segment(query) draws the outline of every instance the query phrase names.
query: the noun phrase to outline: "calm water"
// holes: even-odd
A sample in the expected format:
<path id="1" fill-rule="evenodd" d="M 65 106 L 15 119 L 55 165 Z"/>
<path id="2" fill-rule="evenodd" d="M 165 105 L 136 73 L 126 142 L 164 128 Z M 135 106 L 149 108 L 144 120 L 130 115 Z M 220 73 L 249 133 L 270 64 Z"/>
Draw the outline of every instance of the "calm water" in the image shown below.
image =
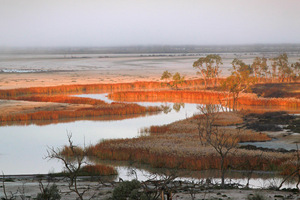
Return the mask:
<path id="1" fill-rule="evenodd" d="M 292 150 L 296 150 L 297 148 L 296 144 L 291 144 L 283 142 L 277 141 L 269 141 L 265 142 L 246 142 L 241 144 L 244 145 L 253 145 L 257 147 L 267 148 L 272 149 L 281 149 Z"/>
<path id="2" fill-rule="evenodd" d="M 267 188 L 271 186 L 276 186 L 278 187 L 282 181 L 282 178 L 278 177 L 274 177 L 274 175 L 272 174 L 261 174 L 259 175 L 253 175 L 253 179 L 252 177 L 249 182 L 249 187 L 252 188 Z M 150 172 L 146 170 L 139 169 L 135 169 L 135 174 L 131 174 L 132 170 L 130 168 L 124 167 L 115 167 L 118 171 L 120 177 L 124 180 L 132 180 L 136 178 L 137 176 L 139 181 L 145 181 L 149 179 L 154 177 L 153 173 Z M 192 179 L 189 175 L 188 178 L 177 178 L 174 180 L 190 181 L 194 181 L 192 182 L 197 183 L 201 181 L 205 182 L 207 180 L 205 179 L 210 179 L 212 183 L 220 184 L 221 182 L 221 178 L 216 178 L 216 175 L 212 176 L 211 173 L 206 173 L 205 171 L 203 172 L 196 172 L 198 173 L 192 175 Z M 238 184 L 244 187 L 247 183 L 247 178 L 238 178 L 234 174 L 229 172 L 230 173 L 225 176 L 230 177 L 225 179 L 226 184 L 227 183 Z M 287 182 L 283 184 L 282 188 L 295 188 L 295 182 L 291 181 L 292 182 Z M 158 174 L 157 179 L 164 179 L 164 176 L 159 176 Z M 219 172 L 215 171 L 211 171 L 216 173 L 216 174 Z M 240 173 L 239 177 L 242 175 Z M 258 176 L 260 177 L 262 178 L 258 178 Z"/>
<path id="3" fill-rule="evenodd" d="M 144 127 L 148 127 L 152 125 L 161 125 L 170 123 L 191 116 L 197 111 L 196 104 L 186 104 L 178 111 L 173 110 L 167 114 L 163 113 L 157 115 L 116 121 L 80 121 L 40 126 L 35 125 L 21 126 L 4 126 L 0 127 L 1 138 L 0 145 L 0 171 L 6 174 L 32 174 L 39 173 L 58 172 L 62 170 L 62 164 L 55 161 L 48 161 L 44 159 L 46 153 L 47 147 L 60 147 L 67 144 L 67 132 L 72 133 L 72 139 L 74 143 L 83 146 L 85 142 L 86 145 L 95 144 L 103 139 L 118 138 L 130 138 L 139 136 L 139 130 Z M 143 103 L 141 104 L 154 105 L 161 105 L 173 107 L 174 104 L 170 103 Z M 105 95 L 87 95 L 90 97 L 102 99 L 106 100 Z"/>
<path id="4" fill-rule="evenodd" d="M 84 146 L 85 145 L 95 144 L 103 139 L 118 138 L 131 138 L 139 136 L 139 130 L 144 127 L 148 127 L 152 125 L 161 125 L 166 124 L 189 117 L 198 112 L 196 104 L 184 104 L 178 105 L 171 103 L 154 103 L 144 102 L 139 105 L 158 106 L 178 107 L 181 109 L 170 109 L 170 112 L 156 115 L 143 117 L 132 119 L 108 121 L 80 121 L 40 126 L 35 125 L 21 126 L 4 126 L 0 127 L 1 138 L 0 145 L 0 171 L 7 175 L 28 174 L 44 174 L 50 172 L 59 172 L 64 168 L 61 163 L 54 160 L 49 161 L 45 159 L 47 147 L 53 147 L 57 148 L 67 144 L 67 133 L 72 133 L 72 139 L 76 145 Z M 254 188 L 266 187 L 271 184 L 279 184 L 281 179 L 275 178 L 255 178 L 250 180 L 250 186 Z M 130 174 L 131 169 L 123 166 L 118 166 L 119 177 L 125 180 L 130 180 L 136 177 Z M 141 169 L 135 169 L 139 180 L 146 180 L 153 174 L 149 171 Z M 106 94 L 91 94 L 89 95 L 77 95 L 77 96 L 94 98 L 103 100 L 107 102 L 112 102 L 106 98 Z M 235 183 L 246 184 L 247 179 L 241 178 L 227 179 L 227 182 L 234 181 Z M 180 178 L 184 180 L 193 180 L 196 182 L 204 178 L 211 178 L 210 176 L 196 175 L 203 178 Z M 219 178 L 212 177 L 213 182 L 220 182 Z M 285 184 L 284 187 L 293 187 L 293 185 Z"/>

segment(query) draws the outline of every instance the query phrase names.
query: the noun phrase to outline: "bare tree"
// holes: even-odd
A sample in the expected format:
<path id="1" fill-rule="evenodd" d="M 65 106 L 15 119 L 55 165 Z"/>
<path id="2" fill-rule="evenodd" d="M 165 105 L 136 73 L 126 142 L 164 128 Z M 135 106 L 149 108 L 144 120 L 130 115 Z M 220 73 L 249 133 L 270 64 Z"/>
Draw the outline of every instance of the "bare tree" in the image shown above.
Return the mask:
<path id="1" fill-rule="evenodd" d="M 166 200 L 171 200 L 175 191 L 177 187 L 173 180 L 177 178 L 177 176 L 176 171 L 169 171 L 167 172 L 158 174 L 154 174 L 147 180 L 141 183 L 143 190 L 145 195 L 146 193 L 147 198 L 154 200 L 159 200 L 157 199 Z"/>
<path id="2" fill-rule="evenodd" d="M 236 166 L 233 166 L 234 169 L 238 169 L 241 168 L 246 170 L 244 172 L 243 170 L 243 175 L 245 175 L 247 179 L 247 184 L 246 182 L 245 188 L 249 188 L 250 181 L 255 170 L 260 170 L 264 164 L 267 164 L 266 160 L 263 159 L 263 152 L 260 152 L 262 153 L 256 155 L 250 159 L 247 159 L 240 164 Z M 241 155 L 241 157 L 245 156 L 247 155 Z"/>
<path id="3" fill-rule="evenodd" d="M 300 154 L 298 144 L 296 144 L 297 151 L 295 153 L 295 158 L 293 162 L 294 167 L 295 166 L 294 170 L 289 173 L 283 180 L 279 186 L 278 189 L 280 189 L 283 185 L 284 183 L 290 179 L 295 178 L 297 179 L 296 187 L 298 190 L 299 192 L 300 176 Z"/>
<path id="4" fill-rule="evenodd" d="M 203 115 L 199 118 L 198 127 L 198 131 L 201 145 L 208 145 L 212 147 L 219 156 L 220 160 L 221 180 L 221 186 L 224 187 L 225 185 L 225 175 L 228 168 L 227 164 L 229 158 L 229 154 L 231 154 L 235 151 L 238 144 L 238 137 L 239 133 L 234 133 L 231 132 L 223 128 L 223 129 L 216 125 L 216 121 L 219 115 L 220 107 L 219 105 L 207 105 L 205 106 L 198 106 L 198 110 L 199 109 Z M 238 132 L 241 130 L 238 128 Z"/>
<path id="5" fill-rule="evenodd" d="M 86 164 L 85 159 L 87 155 L 87 150 L 85 147 L 83 148 L 73 145 L 72 136 L 72 134 L 68 133 L 68 142 L 69 142 L 68 146 L 64 146 L 63 148 L 59 148 L 55 149 L 54 147 L 49 147 L 47 151 L 47 155 L 46 158 L 51 159 L 56 159 L 62 161 L 66 170 L 67 174 L 69 178 L 69 190 L 72 192 L 76 193 L 79 199 L 82 200 L 85 193 L 90 189 L 89 186 L 88 186 L 84 188 L 80 188 L 78 187 L 78 183 L 77 181 L 79 173 L 84 164 Z"/>
<path id="6" fill-rule="evenodd" d="M 16 198 L 16 193 L 12 193 L 11 191 L 9 196 L 7 193 L 5 183 L 5 177 L 3 171 L 2 174 L 2 186 L 4 197 L 1 199 L 6 200 L 15 200 Z"/>

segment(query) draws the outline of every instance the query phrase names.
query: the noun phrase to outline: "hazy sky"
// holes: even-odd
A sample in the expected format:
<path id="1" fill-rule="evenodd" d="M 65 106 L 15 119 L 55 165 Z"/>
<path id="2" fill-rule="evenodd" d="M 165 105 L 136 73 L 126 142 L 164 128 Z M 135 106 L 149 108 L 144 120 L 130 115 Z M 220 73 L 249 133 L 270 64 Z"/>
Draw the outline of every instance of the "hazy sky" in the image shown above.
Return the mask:
<path id="1" fill-rule="evenodd" d="M 11 46 L 105 46 L 128 45 L 179 45 L 192 44 L 196 45 L 219 44 L 242 44 L 265 43 L 300 43 L 300 0 L 0 0 L 0 47 Z"/>

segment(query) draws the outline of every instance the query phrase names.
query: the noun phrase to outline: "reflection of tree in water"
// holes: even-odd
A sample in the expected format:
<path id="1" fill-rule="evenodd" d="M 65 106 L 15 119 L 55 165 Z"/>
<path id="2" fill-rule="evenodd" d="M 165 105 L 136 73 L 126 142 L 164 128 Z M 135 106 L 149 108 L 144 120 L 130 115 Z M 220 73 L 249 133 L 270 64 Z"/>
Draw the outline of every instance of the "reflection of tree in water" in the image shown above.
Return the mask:
<path id="1" fill-rule="evenodd" d="M 179 112 L 181 108 L 184 108 L 185 106 L 185 104 L 183 103 L 174 103 L 173 108 L 176 112 Z"/>
<path id="2" fill-rule="evenodd" d="M 186 107 L 185 106 L 185 104 L 183 103 L 174 103 L 173 105 L 173 109 L 177 112 L 179 112 L 181 109 L 182 108 Z M 164 113 L 167 114 L 172 111 L 172 109 L 170 105 L 166 104 L 162 105 L 161 104 L 161 108 L 162 108 Z"/>
<path id="3" fill-rule="evenodd" d="M 172 111 L 172 107 L 171 109 L 170 105 L 166 104 L 165 105 L 161 105 L 161 109 L 162 108 L 164 113 L 167 114 Z"/>

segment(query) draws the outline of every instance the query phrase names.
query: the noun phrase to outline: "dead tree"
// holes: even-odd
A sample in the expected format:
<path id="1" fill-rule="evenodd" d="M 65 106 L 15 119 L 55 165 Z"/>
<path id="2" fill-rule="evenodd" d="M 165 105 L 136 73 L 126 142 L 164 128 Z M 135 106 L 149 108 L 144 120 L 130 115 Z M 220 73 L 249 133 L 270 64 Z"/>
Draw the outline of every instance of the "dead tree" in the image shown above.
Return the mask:
<path id="1" fill-rule="evenodd" d="M 68 145 L 61 148 L 48 147 L 46 159 L 54 159 L 59 160 L 63 163 L 66 170 L 67 175 L 69 179 L 69 190 L 72 192 L 76 193 L 79 199 L 82 200 L 85 193 L 89 190 L 90 190 L 90 187 L 88 186 L 84 188 L 79 188 L 78 183 L 78 176 L 81 169 L 86 163 L 85 161 L 87 154 L 87 150 L 85 147 L 83 148 L 76 146 L 73 145 L 72 136 L 73 135 L 68 133 Z"/>
<path id="2" fill-rule="evenodd" d="M 159 200 L 157 199 L 166 200 L 172 200 L 173 195 L 177 188 L 176 183 L 175 185 L 174 181 L 177 177 L 176 172 L 171 172 L 169 171 L 165 173 L 155 174 L 154 174 L 147 180 L 143 182 L 141 182 L 144 194 L 146 194 L 147 198 L 154 200 Z"/>
<path id="3" fill-rule="evenodd" d="M 17 191 L 16 193 L 12 193 L 10 190 L 10 195 L 7 194 L 5 183 L 5 176 L 3 172 L 2 173 L 2 186 L 4 197 L 0 199 L 7 200 L 15 200 L 16 198 Z"/>
<path id="4" fill-rule="evenodd" d="M 257 170 L 260 170 L 263 165 L 267 164 L 266 160 L 264 159 L 263 158 L 263 152 L 260 152 L 262 153 L 256 155 L 250 159 L 246 159 L 240 164 L 236 166 L 232 166 L 234 170 L 235 169 L 244 169 L 243 174 L 244 175 L 245 175 L 247 179 L 247 184 L 246 182 L 245 188 L 249 188 L 250 181 L 254 172 Z M 247 157 L 247 155 L 243 155 L 242 153 L 241 157 Z"/>
<path id="5" fill-rule="evenodd" d="M 295 167 L 295 169 L 288 174 L 283 180 L 279 186 L 278 189 L 280 189 L 283 185 L 284 183 L 290 179 L 295 178 L 297 179 L 296 187 L 298 190 L 299 192 L 300 176 L 300 154 L 298 144 L 296 144 L 297 151 L 295 153 L 295 161 L 294 159 L 293 163 Z"/>
<path id="6" fill-rule="evenodd" d="M 198 110 L 199 109 L 203 115 L 199 117 L 198 126 L 198 132 L 200 140 L 201 145 L 207 145 L 212 147 L 218 155 L 220 159 L 221 181 L 221 186 L 224 187 L 225 185 L 225 174 L 228 168 L 226 164 L 228 160 L 229 155 L 234 153 L 238 144 L 238 137 L 240 130 L 239 128 L 238 133 L 233 133 L 227 130 L 216 125 L 216 121 L 220 112 L 220 106 L 216 105 L 207 105 L 205 106 L 198 106 Z"/>

